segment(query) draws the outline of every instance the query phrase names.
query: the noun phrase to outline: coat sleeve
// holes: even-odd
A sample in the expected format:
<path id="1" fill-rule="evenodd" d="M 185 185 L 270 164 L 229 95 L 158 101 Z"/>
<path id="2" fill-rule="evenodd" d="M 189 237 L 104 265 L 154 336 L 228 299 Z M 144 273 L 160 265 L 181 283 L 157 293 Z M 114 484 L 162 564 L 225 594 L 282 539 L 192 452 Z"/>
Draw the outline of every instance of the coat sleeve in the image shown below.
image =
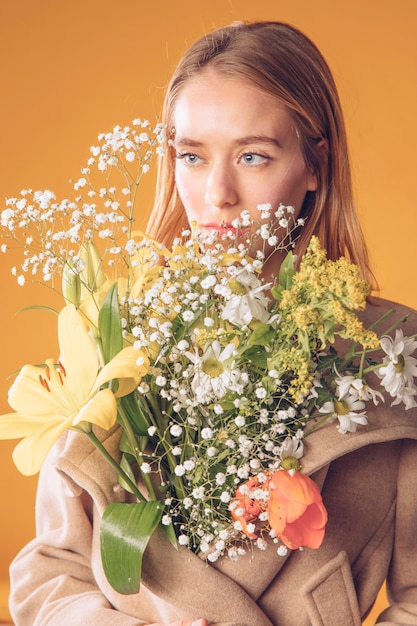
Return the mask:
<path id="1" fill-rule="evenodd" d="M 404 440 L 400 459 L 397 496 L 395 536 L 394 546 L 391 564 L 387 579 L 387 592 L 390 605 L 379 617 L 377 621 L 378 626 L 396 626 L 417 625 L 417 440 Z"/>
<path id="2" fill-rule="evenodd" d="M 11 586 L 10 609 L 16 626 L 111 626 L 142 626 L 145 622 L 115 610 L 98 588 L 92 572 L 90 559 L 92 536 L 91 511 L 92 503 L 85 491 L 68 481 L 47 461 L 41 471 L 36 504 L 37 537 L 18 554 L 11 566 L 10 573 Z"/>

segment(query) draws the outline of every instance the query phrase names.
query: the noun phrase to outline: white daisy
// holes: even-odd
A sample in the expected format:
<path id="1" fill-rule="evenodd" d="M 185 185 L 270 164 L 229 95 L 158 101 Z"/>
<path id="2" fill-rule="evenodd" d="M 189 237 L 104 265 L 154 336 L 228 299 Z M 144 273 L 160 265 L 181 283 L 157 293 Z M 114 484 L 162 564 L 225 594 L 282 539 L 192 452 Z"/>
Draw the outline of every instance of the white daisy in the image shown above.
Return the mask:
<path id="1" fill-rule="evenodd" d="M 365 412 L 358 413 L 356 412 L 365 408 L 365 403 L 359 400 L 353 395 L 347 395 L 339 399 L 336 398 L 332 401 L 326 402 L 319 410 L 320 413 L 333 415 L 331 417 L 337 417 L 339 421 L 338 429 L 341 434 L 345 434 L 348 432 L 356 432 L 358 424 L 367 425 L 368 421 Z"/>
<path id="2" fill-rule="evenodd" d="M 360 378 L 357 378 L 352 375 L 347 375 L 343 376 L 339 375 L 336 379 L 337 389 L 337 396 L 341 398 L 349 394 L 351 397 L 356 396 L 357 400 L 365 401 L 372 400 L 376 406 L 380 400 L 384 401 L 383 395 L 378 391 L 373 389 Z"/>
<path id="3" fill-rule="evenodd" d="M 193 379 L 191 383 L 191 387 L 199 401 L 205 403 L 209 402 L 214 398 L 219 398 L 223 397 L 236 377 L 237 373 L 233 371 L 233 363 L 231 359 L 235 350 L 234 344 L 228 344 L 224 349 L 219 341 L 215 340 L 213 343 L 207 346 L 202 356 L 187 352 L 186 356 L 194 363 L 195 371 Z"/>
<path id="4" fill-rule="evenodd" d="M 228 280 L 227 284 L 229 295 L 221 316 L 225 320 L 237 325 L 247 325 L 254 319 L 264 322 L 268 321 L 270 316 L 268 310 L 268 299 L 263 292 L 270 286 L 265 285 L 252 273 L 243 268 L 240 272 Z"/>
<path id="5" fill-rule="evenodd" d="M 417 359 L 410 355 L 417 349 L 417 340 L 408 337 L 404 338 L 402 330 L 396 329 L 395 340 L 388 336 L 381 337 L 381 347 L 386 354 L 383 360 L 384 365 L 376 371 L 377 375 L 381 378 L 381 383 L 388 393 L 394 398 L 401 398 L 412 395 L 417 393 L 417 389 L 414 383 L 414 379 L 417 375 Z M 403 391 L 408 388 L 407 392 Z"/>

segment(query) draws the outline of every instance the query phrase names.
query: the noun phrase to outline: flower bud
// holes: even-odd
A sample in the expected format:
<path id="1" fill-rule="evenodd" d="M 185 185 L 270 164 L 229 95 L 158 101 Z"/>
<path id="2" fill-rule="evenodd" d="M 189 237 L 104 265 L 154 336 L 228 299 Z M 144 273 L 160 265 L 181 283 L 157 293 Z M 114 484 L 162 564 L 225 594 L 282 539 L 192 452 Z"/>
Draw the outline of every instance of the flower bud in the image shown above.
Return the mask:
<path id="1" fill-rule="evenodd" d="M 92 241 L 86 241 L 81 246 L 79 255 L 83 268 L 80 273 L 81 291 L 81 300 L 85 298 L 89 294 L 97 292 L 103 285 L 106 282 L 107 278 L 100 255 L 95 245 Z"/>
<path id="2" fill-rule="evenodd" d="M 65 300 L 66 304 L 73 304 L 78 308 L 81 298 L 81 283 L 79 275 L 74 264 L 69 260 L 65 265 L 62 274 L 62 293 Z"/>

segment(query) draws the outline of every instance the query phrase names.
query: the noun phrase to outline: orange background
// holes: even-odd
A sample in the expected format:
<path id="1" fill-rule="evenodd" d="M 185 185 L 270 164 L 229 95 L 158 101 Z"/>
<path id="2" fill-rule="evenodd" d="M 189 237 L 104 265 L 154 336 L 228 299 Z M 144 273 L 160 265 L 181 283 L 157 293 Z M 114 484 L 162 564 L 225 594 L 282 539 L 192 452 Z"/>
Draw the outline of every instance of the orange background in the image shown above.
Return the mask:
<path id="1" fill-rule="evenodd" d="M 127 124 L 136 116 L 153 119 L 159 111 L 164 88 L 182 51 L 204 32 L 237 19 L 270 19 L 287 21 L 301 28 L 317 43 L 331 65 L 341 93 L 350 140 L 355 186 L 362 224 L 369 243 L 374 269 L 381 286 L 381 295 L 417 307 L 417 284 L 416 253 L 417 213 L 415 199 L 417 128 L 417 46 L 416 42 L 417 0 L 255 0 L 160 0 L 156 2 L 132 0 L 0 0 L 0 110 L 1 132 L 0 169 L 0 198 L 16 195 L 22 188 L 51 188 L 61 197 L 70 193 L 69 178 L 78 176 L 98 133 L 112 128 L 116 124 Z M 60 307 L 63 301 L 47 289 L 33 286 L 18 287 L 11 275 L 8 255 L 0 255 L 1 289 L 0 325 L 2 358 L 0 364 L 0 413 L 7 412 L 8 375 L 26 362 L 38 363 L 56 354 L 55 319 L 50 313 L 30 312 L 15 315 L 18 310 L 33 303 Z M 0 530 L 0 580 L 6 580 L 8 563 L 20 547 L 34 534 L 33 508 L 36 479 L 20 477 L 9 458 L 14 442 L 0 442 L 1 481 Z M 149 209 L 152 185 L 148 183 L 143 199 L 143 216 Z"/>

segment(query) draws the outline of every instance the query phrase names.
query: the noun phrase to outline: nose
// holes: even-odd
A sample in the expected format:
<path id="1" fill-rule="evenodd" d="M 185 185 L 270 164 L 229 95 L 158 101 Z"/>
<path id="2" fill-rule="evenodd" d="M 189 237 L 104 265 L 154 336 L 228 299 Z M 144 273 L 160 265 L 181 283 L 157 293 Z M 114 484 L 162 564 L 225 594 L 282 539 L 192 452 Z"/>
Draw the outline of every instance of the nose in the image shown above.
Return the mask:
<path id="1" fill-rule="evenodd" d="M 213 165 L 206 180 L 206 186 L 204 198 L 205 203 L 215 208 L 226 209 L 230 207 L 235 206 L 238 201 L 238 192 L 236 183 L 228 167 L 221 163 Z"/>

